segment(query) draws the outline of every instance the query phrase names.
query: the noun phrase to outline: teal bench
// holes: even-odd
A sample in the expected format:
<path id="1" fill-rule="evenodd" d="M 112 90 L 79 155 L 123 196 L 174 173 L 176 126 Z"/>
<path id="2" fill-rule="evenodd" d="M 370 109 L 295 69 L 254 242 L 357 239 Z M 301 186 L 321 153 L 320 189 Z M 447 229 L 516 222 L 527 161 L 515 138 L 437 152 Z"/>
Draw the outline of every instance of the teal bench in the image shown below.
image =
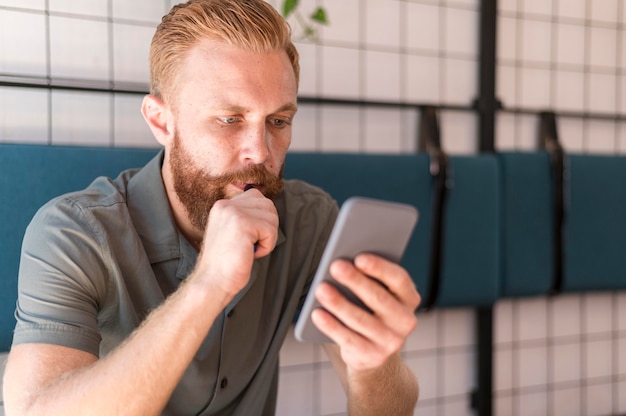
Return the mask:
<path id="1" fill-rule="evenodd" d="M 560 257 L 563 268 L 561 292 L 626 289 L 626 192 L 626 156 L 567 155 L 564 188 L 565 213 L 561 236 L 563 251 L 561 258 L 555 251 L 554 191 L 551 176 L 550 156 L 544 152 L 524 153 L 516 152 L 466 156 L 449 156 L 445 206 L 442 213 L 441 246 L 437 291 L 430 272 L 433 265 L 433 193 L 435 181 L 430 172 L 429 157 L 424 153 L 405 155 L 338 153 L 288 153 L 284 177 L 301 179 L 326 189 L 340 204 L 350 196 L 358 195 L 409 203 L 419 209 L 420 219 L 402 260 L 425 300 L 433 295 L 435 307 L 490 306 L 499 298 L 544 295 L 550 293 L 554 283 L 556 262 Z M 47 201 L 60 194 L 84 188 L 97 176 L 115 177 L 125 168 L 142 166 L 156 154 L 157 149 L 142 149 L 0 144 L 0 193 L 3 199 L 0 205 L 0 267 L 0 352 L 8 349 L 12 338 L 20 249 L 24 230 L 37 209 Z"/>
<path id="2" fill-rule="evenodd" d="M 547 293 L 618 290 L 626 287 L 626 157 L 621 156 L 569 154 L 565 156 L 563 195 L 564 208 L 561 232 L 559 236 L 554 226 L 556 219 L 554 209 L 556 191 L 553 186 L 550 157 L 547 152 L 520 153 L 515 152 L 498 154 L 502 180 L 502 268 L 500 288 L 500 297 L 514 297 L 543 295 Z M 556 253 L 554 239 L 561 239 L 562 252 Z M 560 259 L 561 276 L 557 278 L 557 263 Z"/>
<path id="3" fill-rule="evenodd" d="M 576 155 L 569 155 L 566 160 L 565 203 L 566 208 L 563 234 L 564 264 L 563 291 L 616 290 L 626 288 L 626 156 Z"/>

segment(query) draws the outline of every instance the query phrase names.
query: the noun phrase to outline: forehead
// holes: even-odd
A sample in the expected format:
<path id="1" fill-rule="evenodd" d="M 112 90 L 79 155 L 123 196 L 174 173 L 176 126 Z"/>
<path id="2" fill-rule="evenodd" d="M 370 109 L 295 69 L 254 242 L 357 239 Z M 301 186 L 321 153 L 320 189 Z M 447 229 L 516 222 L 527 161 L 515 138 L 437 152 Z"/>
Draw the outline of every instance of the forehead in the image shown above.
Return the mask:
<path id="1" fill-rule="evenodd" d="M 264 96 L 266 100 L 295 101 L 297 93 L 296 79 L 292 65 L 285 51 L 257 52 L 230 45 L 220 41 L 206 40 L 196 45 L 189 50 L 184 59 L 176 83 L 180 98 L 188 100 L 194 97 L 199 98 L 203 96 L 207 99 L 213 99 L 248 100 L 252 98 Z"/>

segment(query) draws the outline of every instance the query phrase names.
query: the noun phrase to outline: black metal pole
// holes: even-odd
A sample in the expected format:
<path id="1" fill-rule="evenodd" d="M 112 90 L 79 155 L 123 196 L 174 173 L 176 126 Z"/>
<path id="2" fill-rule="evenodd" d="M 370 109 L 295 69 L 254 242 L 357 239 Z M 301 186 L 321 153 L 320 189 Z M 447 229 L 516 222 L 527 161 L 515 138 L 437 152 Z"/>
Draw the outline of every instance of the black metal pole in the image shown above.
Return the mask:
<path id="1" fill-rule="evenodd" d="M 472 398 L 472 404 L 474 409 L 476 409 L 479 416 L 491 416 L 493 413 L 493 315 L 493 308 L 490 306 L 477 308 L 476 313 L 477 323 L 476 327 L 477 343 L 477 352 L 476 356 L 477 362 L 477 387 Z"/>
<path id="2" fill-rule="evenodd" d="M 479 117 L 478 129 L 479 151 L 484 152 L 495 152 L 495 121 L 496 113 L 500 106 L 496 96 L 496 46 L 497 0 L 480 0 L 479 52 L 478 85 L 479 89 L 476 103 Z M 474 406 L 479 416 L 492 416 L 493 412 L 493 306 L 489 305 L 476 309 L 477 369 L 477 388 L 473 398 Z"/>
<path id="3" fill-rule="evenodd" d="M 479 47 L 478 90 L 477 108 L 479 115 L 478 131 L 479 137 L 479 149 L 482 151 L 495 151 L 495 115 L 500 106 L 496 94 L 496 40 L 497 30 L 496 26 L 497 18 L 497 0 L 481 0 L 480 5 Z"/>

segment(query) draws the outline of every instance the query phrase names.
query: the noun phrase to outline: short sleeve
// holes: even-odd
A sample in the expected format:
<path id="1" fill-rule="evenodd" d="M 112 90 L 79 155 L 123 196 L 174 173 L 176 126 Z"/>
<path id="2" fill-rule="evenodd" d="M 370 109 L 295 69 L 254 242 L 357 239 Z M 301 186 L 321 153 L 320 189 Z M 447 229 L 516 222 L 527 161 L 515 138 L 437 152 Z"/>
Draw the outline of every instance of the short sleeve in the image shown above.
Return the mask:
<path id="1" fill-rule="evenodd" d="M 106 268 L 94 223 L 88 212 L 68 197 L 53 200 L 39 210 L 27 228 L 22 246 L 18 282 L 18 297 L 15 314 L 17 322 L 13 340 L 13 344 L 30 343 L 50 343 L 80 349 L 98 355 L 101 338 L 98 329 L 98 317 L 99 299 L 103 296 Z"/>

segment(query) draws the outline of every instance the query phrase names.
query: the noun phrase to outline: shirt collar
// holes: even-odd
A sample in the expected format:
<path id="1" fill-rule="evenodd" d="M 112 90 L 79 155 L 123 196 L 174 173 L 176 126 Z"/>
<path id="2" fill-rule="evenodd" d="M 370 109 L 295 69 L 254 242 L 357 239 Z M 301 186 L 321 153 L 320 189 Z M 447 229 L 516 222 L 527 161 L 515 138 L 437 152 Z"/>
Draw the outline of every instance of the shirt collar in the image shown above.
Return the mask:
<path id="1" fill-rule="evenodd" d="M 175 224 L 162 179 L 161 170 L 163 158 L 163 149 L 153 159 L 133 176 L 128 185 L 128 207 L 136 229 L 143 242 L 145 250 L 151 263 L 156 263 L 180 257 L 179 232 Z"/>

